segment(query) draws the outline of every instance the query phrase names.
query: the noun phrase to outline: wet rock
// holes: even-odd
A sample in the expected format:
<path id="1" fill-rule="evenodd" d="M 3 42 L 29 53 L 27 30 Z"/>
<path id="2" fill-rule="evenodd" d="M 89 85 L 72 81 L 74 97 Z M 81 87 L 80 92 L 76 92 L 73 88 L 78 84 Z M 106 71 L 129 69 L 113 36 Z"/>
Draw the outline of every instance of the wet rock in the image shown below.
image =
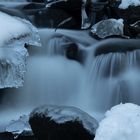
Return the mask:
<path id="1" fill-rule="evenodd" d="M 54 140 L 58 139 L 65 140 L 93 140 L 93 139 L 95 135 L 96 127 L 97 129 L 98 125 L 97 121 L 86 113 L 74 107 L 58 106 L 42 106 L 33 110 L 33 111 L 30 116 L 29 122 L 33 131 L 33 132 L 38 139 L 39 140 Z"/>
<path id="2" fill-rule="evenodd" d="M 16 140 L 38 140 L 34 137 L 36 136 L 27 136 L 21 135 L 23 136 L 19 136 Z"/>
<path id="3" fill-rule="evenodd" d="M 90 23 L 92 24 L 90 25 L 93 25 L 98 22 L 102 20 L 107 18 L 108 13 L 107 12 L 107 7 L 106 9 L 108 2 L 105 0 L 96 0 L 98 1 L 92 0 L 87 0 L 86 3 L 85 7 L 87 15 L 88 15 Z"/>
<path id="4" fill-rule="evenodd" d="M 131 33 L 134 37 L 140 38 L 140 20 L 136 22 L 135 23 L 130 25 L 130 29 Z"/>
<path id="5" fill-rule="evenodd" d="M 8 14 L 9 15 L 18 17 L 29 20 L 28 16 L 24 13 L 21 11 L 20 10 L 7 7 L 3 6 L 0 6 L 0 11 L 1 11 Z"/>
<path id="6" fill-rule="evenodd" d="M 48 0 L 27 0 L 28 2 L 32 2 L 43 3 Z"/>
<path id="7" fill-rule="evenodd" d="M 113 39 L 107 39 L 95 44 L 94 47 L 95 48 L 94 55 L 95 57 L 99 55 L 111 53 L 120 52 L 124 53 L 136 50 L 139 50 L 140 48 L 140 40 L 138 39 L 119 39 L 115 38 Z"/>
<path id="8" fill-rule="evenodd" d="M 110 0 L 110 5 L 112 9 L 116 15 L 117 18 L 121 18 L 125 20 L 123 21 L 128 24 L 132 24 L 137 21 L 140 20 L 140 5 L 130 5 L 126 7 L 121 6 L 121 1 L 123 0 L 116 1 L 118 0 Z"/>
<path id="9" fill-rule="evenodd" d="M 34 16 L 35 16 L 34 18 L 34 22 L 37 27 L 42 27 L 55 28 L 59 28 L 74 29 L 80 28 L 80 27 L 77 23 L 75 19 L 68 13 L 61 9 L 55 9 L 49 8 L 45 10 L 41 10 L 37 12 Z M 64 22 L 66 23 L 60 24 L 64 21 L 67 20 L 68 21 Z M 70 20 L 68 20 L 66 19 L 68 19 Z"/>
<path id="10" fill-rule="evenodd" d="M 68 1 L 63 0 L 59 0 L 55 1 L 55 0 L 50 2 L 45 6 L 51 9 L 60 10 L 64 11 L 63 12 L 71 16 L 68 16 L 67 18 L 72 17 L 72 19 L 76 22 L 74 30 L 75 29 L 80 29 L 81 27 L 81 12 L 82 0 L 76 0 L 78 1 L 72 0 L 66 0 Z M 60 13 L 59 18 L 61 18 L 61 14 Z M 66 19 L 65 17 L 65 19 L 61 20 L 61 22 Z"/>
<path id="11" fill-rule="evenodd" d="M 2 132 L 4 133 L 0 133 L 0 140 L 14 140 L 14 137 L 12 133 L 6 132 Z"/>
<path id="12" fill-rule="evenodd" d="M 84 59 L 83 61 L 84 57 L 83 59 L 84 55 L 84 51 L 79 48 L 78 44 L 75 43 L 71 43 L 67 45 L 65 54 L 68 59 L 78 61 L 78 62 L 83 63 Z"/>
<path id="13" fill-rule="evenodd" d="M 49 40 L 47 50 L 47 54 L 51 56 L 54 55 L 62 55 L 71 60 L 74 60 L 78 62 L 82 63 L 84 58 L 83 58 L 85 54 L 84 55 L 84 51 L 79 47 L 79 44 L 73 41 L 67 37 L 63 35 L 55 35 Z"/>
<path id="14" fill-rule="evenodd" d="M 124 27 L 123 20 L 121 19 L 118 20 L 114 19 L 106 19 L 108 20 L 103 20 L 92 26 L 91 33 L 99 38 L 105 38 L 113 36 L 123 36 L 124 34 L 123 29 L 124 31 Z"/>

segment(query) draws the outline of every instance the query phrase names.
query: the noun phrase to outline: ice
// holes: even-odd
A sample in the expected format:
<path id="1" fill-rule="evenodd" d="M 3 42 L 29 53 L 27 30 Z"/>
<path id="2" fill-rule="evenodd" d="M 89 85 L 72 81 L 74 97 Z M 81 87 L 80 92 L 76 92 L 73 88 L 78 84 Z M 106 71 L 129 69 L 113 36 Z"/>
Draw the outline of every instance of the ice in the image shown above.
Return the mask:
<path id="1" fill-rule="evenodd" d="M 39 37 L 37 29 L 28 21 L 24 20 L 26 19 L 21 19 L 17 17 L 13 17 L 2 12 L 0 12 L 0 88 L 15 87 L 17 88 L 18 87 L 22 86 L 24 81 L 24 75 L 26 71 L 26 60 L 28 55 L 28 51 L 27 50 L 24 46 L 25 46 L 25 43 L 32 46 L 40 46 L 40 37 Z"/>

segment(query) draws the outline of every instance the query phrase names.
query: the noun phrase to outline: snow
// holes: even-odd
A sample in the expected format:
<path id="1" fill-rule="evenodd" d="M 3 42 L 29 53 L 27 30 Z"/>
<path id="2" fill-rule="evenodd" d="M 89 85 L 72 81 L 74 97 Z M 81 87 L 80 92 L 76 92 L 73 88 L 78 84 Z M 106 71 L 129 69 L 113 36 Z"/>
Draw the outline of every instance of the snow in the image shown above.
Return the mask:
<path id="1" fill-rule="evenodd" d="M 130 6 L 139 6 L 140 4 L 140 0 L 122 0 L 120 5 L 119 6 L 120 9 L 126 9 Z"/>
<path id="2" fill-rule="evenodd" d="M 30 31 L 28 26 L 27 26 L 22 22 L 20 21 L 22 20 L 17 20 L 17 19 L 2 12 L 0 12 L 0 45 L 1 47 L 4 43 L 8 43 L 6 42 L 11 40 L 10 39 L 16 38 L 15 39 L 20 37 L 21 36 L 25 36 L 31 33 L 28 31 Z"/>
<path id="3" fill-rule="evenodd" d="M 40 46 L 40 37 L 39 37 L 37 29 L 29 22 L 24 19 L 21 19 L 17 17 L 13 17 L 2 12 L 0 12 L 0 88 L 13 87 L 17 87 L 15 88 L 22 86 L 24 81 L 24 77 L 26 70 L 26 61 L 28 54 L 27 49 L 24 47 L 25 43 L 30 45 L 33 46 Z"/>
<path id="4" fill-rule="evenodd" d="M 54 121 L 59 124 L 65 123 L 65 122 L 69 121 L 73 121 L 78 120 L 76 121 L 82 122 L 84 128 L 90 132 L 92 134 L 94 134 L 96 129 L 98 126 L 98 124 L 94 118 L 90 116 L 85 112 L 84 112 L 77 108 L 73 107 L 63 106 L 58 106 L 53 105 L 49 106 L 42 106 L 38 108 L 37 108 L 31 113 L 30 117 L 32 117 L 37 114 L 39 114 L 40 117 L 44 117 L 44 115 L 47 117 L 49 117 Z"/>
<path id="5" fill-rule="evenodd" d="M 106 112 L 105 117 L 101 122 L 100 121 L 99 127 L 96 132 L 96 135 L 95 140 L 131 140 L 140 140 L 140 135 L 139 131 L 140 127 L 140 106 L 139 106 L 135 104 L 129 103 L 125 103 L 127 104 L 122 104 L 114 106 L 111 110 Z"/>

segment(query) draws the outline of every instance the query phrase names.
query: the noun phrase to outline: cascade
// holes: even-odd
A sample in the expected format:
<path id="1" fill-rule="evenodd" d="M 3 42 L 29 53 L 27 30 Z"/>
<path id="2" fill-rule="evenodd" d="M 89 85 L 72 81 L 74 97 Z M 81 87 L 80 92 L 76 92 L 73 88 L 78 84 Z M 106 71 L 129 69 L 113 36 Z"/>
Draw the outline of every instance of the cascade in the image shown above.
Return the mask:
<path id="1" fill-rule="evenodd" d="M 139 71 L 140 61 L 140 50 L 136 48 L 136 50 L 121 52 L 110 52 L 103 54 L 96 55 L 93 60 L 93 55 L 89 55 L 91 56 L 87 59 L 89 65 L 86 73 L 88 73 L 87 78 L 87 87 L 86 92 L 87 90 L 86 96 L 90 95 L 88 100 L 87 101 L 88 106 L 92 109 L 101 112 L 105 112 L 113 106 L 120 103 L 132 102 L 133 103 L 140 104 L 139 97 L 138 99 L 139 91 L 139 83 L 140 79 L 139 75 L 140 69 Z"/>
<path id="2" fill-rule="evenodd" d="M 5 89 L 1 91 L 3 93 L 3 97 L 0 102 L 1 109 L 0 110 L 1 114 L 6 121 L 13 118 L 19 114 L 23 114 L 31 111 L 35 107 L 44 104 L 66 105 L 75 106 L 80 108 L 93 115 L 99 120 L 103 115 L 105 111 L 109 109 L 113 106 L 122 102 L 131 102 L 136 103 L 140 105 L 140 101 L 138 100 L 139 94 L 140 77 L 139 76 L 140 54 L 140 50 L 138 49 L 130 51 L 120 52 L 121 51 L 102 53 L 94 56 L 92 51 L 96 51 L 92 47 L 88 47 L 93 43 L 97 41 L 89 37 L 91 36 L 86 36 L 87 34 L 79 32 L 72 32 L 64 30 L 57 31 L 57 33 L 50 29 L 40 30 L 41 39 L 42 47 L 38 48 L 28 48 L 30 57 L 28 57 L 27 66 L 27 70 L 25 78 L 24 86 L 20 88 L 16 89 Z M 85 55 L 82 55 L 83 63 L 73 60 L 69 60 L 66 56 L 67 46 L 72 42 L 77 42 L 78 49 Z M 10 118 L 5 114 L 9 114 L 6 112 L 10 112 Z"/>

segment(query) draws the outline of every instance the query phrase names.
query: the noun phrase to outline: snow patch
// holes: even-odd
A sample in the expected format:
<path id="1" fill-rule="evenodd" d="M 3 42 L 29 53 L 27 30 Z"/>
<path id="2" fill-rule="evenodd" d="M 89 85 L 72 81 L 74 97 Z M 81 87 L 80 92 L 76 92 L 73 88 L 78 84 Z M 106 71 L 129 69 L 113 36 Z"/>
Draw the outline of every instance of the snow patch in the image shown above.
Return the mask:
<path id="1" fill-rule="evenodd" d="M 122 0 L 120 5 L 119 6 L 120 9 L 126 9 L 130 6 L 139 6 L 140 4 L 140 0 Z"/>
<path id="2" fill-rule="evenodd" d="M 109 111 L 106 112 L 105 117 L 101 122 L 100 121 L 99 127 L 96 132 L 95 140 L 131 140 L 140 140 L 140 135 L 139 131 L 140 127 L 140 106 L 130 103 L 125 103 L 127 104 L 122 104 L 115 106 Z"/>

